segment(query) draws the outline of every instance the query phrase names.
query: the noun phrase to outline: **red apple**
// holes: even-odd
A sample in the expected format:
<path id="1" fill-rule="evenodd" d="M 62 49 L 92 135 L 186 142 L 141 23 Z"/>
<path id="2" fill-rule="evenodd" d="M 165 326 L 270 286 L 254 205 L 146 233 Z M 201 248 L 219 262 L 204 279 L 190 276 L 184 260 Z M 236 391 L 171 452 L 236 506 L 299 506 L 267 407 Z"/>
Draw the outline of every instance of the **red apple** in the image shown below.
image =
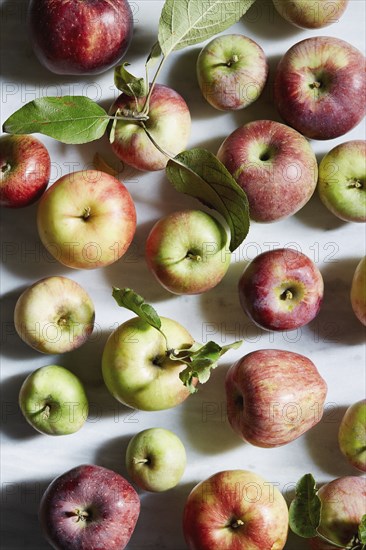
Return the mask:
<path id="1" fill-rule="evenodd" d="M 84 170 L 65 175 L 52 185 L 43 196 L 39 204 L 37 214 L 37 222 L 39 235 L 48 252 L 63 264 L 71 268 L 92 269 L 112 264 L 120 258 L 127 250 L 133 238 L 136 226 L 136 216 L 135 207 L 131 196 L 124 184 L 112 176 L 103 172 L 94 170 Z"/>
<path id="2" fill-rule="evenodd" d="M 183 523 L 183 529 L 186 542 L 190 550 L 238 550 L 242 549 L 259 550 L 282 550 L 286 543 L 288 528 L 288 512 L 286 502 L 278 489 L 258 475 L 249 471 L 237 470 L 230 470 L 217 473 L 194 487 L 187 499 L 184 510 Z"/>
<path id="3" fill-rule="evenodd" d="M 344 547 L 350 548 L 353 540 L 357 535 L 362 516 L 366 514 L 366 478 L 351 476 L 346 476 L 334 480 L 321 487 L 317 492 L 322 504 L 321 515 L 321 519 L 318 531 L 328 539 L 338 544 L 340 548 Z M 330 546 L 319 538 L 311 539 L 311 547 L 315 550 L 329 550 Z"/>
<path id="4" fill-rule="evenodd" d="M 274 100 L 279 113 L 286 122 L 307 137 L 320 140 L 331 139 L 344 135 L 358 124 L 366 114 L 366 86 L 365 57 L 360 51 L 346 41 L 331 37 L 313 37 L 301 41 L 290 48 L 280 61 L 276 71 L 274 86 Z"/>
<path id="5" fill-rule="evenodd" d="M 41 524 L 45 537 L 55 550 L 123 550 L 127 545 L 134 530 L 139 515 L 140 507 L 139 497 L 131 485 L 120 475 L 108 469 L 94 465 L 81 465 L 66 472 L 53 480 L 46 490 L 41 500 L 39 516 Z"/>
<path id="6" fill-rule="evenodd" d="M 49 155 L 47 149 L 39 140 L 32 136 L 28 135 L 10 135 L 0 137 L 0 205 L 3 206 L 16 208 L 26 206 L 34 202 L 40 197 L 47 187 L 49 181 L 51 164 Z"/>
<path id="7" fill-rule="evenodd" d="M 350 297 L 351 301 L 352 308 L 356 316 L 361 323 L 366 326 L 366 255 L 360 261 L 357 266 L 353 276 L 351 287 Z"/>
<path id="8" fill-rule="evenodd" d="M 173 157 L 186 148 L 190 133 L 191 123 L 190 113 L 187 105 L 183 98 L 175 91 L 167 86 L 155 85 L 150 99 L 149 118 L 144 124 L 155 141 L 161 148 Z M 168 161 L 167 157 L 161 153 L 149 139 L 140 123 L 136 122 L 119 120 L 116 124 L 114 140 L 112 146 L 114 153 L 125 163 L 139 170 L 152 171 L 164 169 Z M 117 109 L 137 110 L 142 109 L 145 103 L 145 98 L 137 99 L 137 106 L 135 99 L 122 93 L 111 107 L 111 113 L 115 113 Z"/>
<path id="9" fill-rule="evenodd" d="M 279 331 L 296 329 L 310 322 L 318 313 L 322 302 L 324 285 L 321 273 L 311 259 L 298 251 L 289 249 L 277 249 L 265 252 L 259 255 L 248 265 L 239 281 L 239 297 L 241 305 L 246 315 L 260 327 L 269 330 Z"/>
<path id="10" fill-rule="evenodd" d="M 338 21 L 345 11 L 348 4 L 349 0 L 288 0 L 273 0 L 274 5 L 279 14 L 289 22 L 301 28 L 312 29 L 322 28 Z"/>
<path id="11" fill-rule="evenodd" d="M 217 155 L 219 159 L 226 167 L 246 193 L 248 197 L 251 218 L 258 222 L 271 222 L 282 219 L 294 214 L 306 204 L 314 192 L 317 183 L 318 169 L 315 155 L 306 139 L 296 131 L 280 123 L 267 120 L 258 120 L 247 124 L 235 130 L 222 144 Z"/>
<path id="12" fill-rule="evenodd" d="M 29 4 L 28 19 L 32 44 L 37 57 L 44 66 L 51 71 L 58 74 L 76 75 L 101 73 L 117 64 L 127 51 L 132 37 L 133 27 L 133 20 L 131 8 L 127 0 L 31 0 Z"/>
<path id="13" fill-rule="evenodd" d="M 242 439 L 256 446 L 270 448 L 286 444 L 302 435 L 320 421 L 322 414 L 327 391 L 327 385 L 311 360 L 304 356 L 290 351 L 269 349 L 251 352 L 232 365 L 227 374 L 226 379 L 227 412 L 229 421 L 233 429 Z"/>

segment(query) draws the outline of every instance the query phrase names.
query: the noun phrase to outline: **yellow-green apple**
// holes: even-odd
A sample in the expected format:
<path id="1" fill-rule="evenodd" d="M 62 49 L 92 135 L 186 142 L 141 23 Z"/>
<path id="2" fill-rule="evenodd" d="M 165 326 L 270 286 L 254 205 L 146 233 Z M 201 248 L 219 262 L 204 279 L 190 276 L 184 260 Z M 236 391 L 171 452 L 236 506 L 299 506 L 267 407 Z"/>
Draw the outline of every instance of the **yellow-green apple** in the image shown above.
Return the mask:
<path id="1" fill-rule="evenodd" d="M 16 330 L 21 339 L 30 346 L 40 352 L 49 354 L 64 353 L 75 349 L 83 345 L 93 331 L 95 314 L 94 305 L 88 293 L 76 282 L 68 278 L 60 276 L 51 276 L 38 281 L 26 289 L 17 300 L 14 312 L 14 322 Z"/>
<path id="2" fill-rule="evenodd" d="M 31 0 L 28 9 L 28 20 L 33 48 L 39 60 L 46 68 L 55 73 L 71 75 L 94 74 L 100 73 L 114 66 L 125 54 L 131 41 L 133 29 L 133 19 L 131 10 L 128 0 Z"/>
<path id="3" fill-rule="evenodd" d="M 366 473 L 366 398 L 353 404 L 348 408 L 343 417 L 339 428 L 338 437 L 339 446 L 341 451 L 351 464 L 360 470 Z"/>
<path id="4" fill-rule="evenodd" d="M 256 446 L 269 448 L 284 445 L 294 440 L 310 429 L 320 421 L 327 392 L 327 385 L 314 364 L 310 359 L 297 353 L 283 350 L 265 349 L 247 354 L 230 367 L 225 380 L 228 419 L 234 431 L 244 440 Z"/>
<path id="5" fill-rule="evenodd" d="M 117 261 L 127 250 L 135 233 L 136 225 L 136 213 L 132 197 L 123 183 L 107 173 L 95 170 L 83 170 L 63 176 L 46 191 L 38 205 L 37 222 L 39 235 L 48 252 L 63 264 L 71 268 L 92 269 L 108 265 Z"/>
<path id="6" fill-rule="evenodd" d="M 286 503 L 282 495 L 277 488 L 255 473 L 243 470 L 225 470 L 217 473 L 196 485 L 188 496 L 184 509 L 183 522 L 183 529 L 186 542 L 190 550 L 237 550 L 241 549 L 260 550 L 282 550 L 286 542 L 288 530 L 288 511 Z"/>
<path id="7" fill-rule="evenodd" d="M 287 248 L 267 251 L 254 258 L 243 272 L 238 285 L 240 303 L 247 316 L 261 328 L 275 331 L 292 330 L 305 325 L 315 318 L 319 311 L 323 298 L 324 285 L 322 276 L 318 268 L 308 256 L 294 249 Z"/>
<path id="8" fill-rule="evenodd" d="M 214 287 L 219 283 L 226 273 L 230 264 L 231 255 L 228 245 L 227 233 L 224 228 L 216 219 L 202 211 L 196 210 L 187 210 L 173 213 L 159 220 L 153 227 L 146 241 L 146 257 L 148 266 L 162 286 L 171 292 L 178 294 L 196 294 L 204 292 Z"/>
<path id="9" fill-rule="evenodd" d="M 72 469 L 55 478 L 48 487 L 42 497 L 40 505 L 39 517 L 44 536 L 52 547 L 57 550 L 123 550 L 127 545 L 133 533 L 140 511 L 140 502 L 137 493 L 127 480 L 113 471 L 97 465 L 83 464 Z"/>
<path id="10" fill-rule="evenodd" d="M 129 442 L 126 452 L 126 466 L 129 475 L 136 484 L 145 491 L 162 492 L 170 489 L 176 486 L 179 482 L 184 472 L 186 465 L 186 452 L 183 444 L 177 435 L 169 430 L 161 428 L 150 428 L 137 433 Z"/>
<path id="11" fill-rule="evenodd" d="M 346 476 L 334 480 L 322 486 L 317 493 L 321 503 L 321 517 L 320 524 L 318 528 L 319 533 L 336 544 L 340 548 L 358 548 L 352 544 L 357 537 L 359 524 L 361 523 L 362 516 L 366 514 L 366 479 L 361 477 L 351 476 Z M 318 538 L 310 539 L 312 549 L 317 550 L 327 550 L 332 547 L 326 542 Z M 363 548 L 360 544 L 359 549 Z"/>
<path id="12" fill-rule="evenodd" d="M 162 317 L 161 331 L 165 334 L 167 341 L 160 332 L 143 320 L 137 317 L 129 320 L 120 325 L 109 337 L 104 348 L 102 360 L 102 371 L 104 380 L 108 389 L 117 400 L 130 407 L 142 410 L 161 410 L 173 407 L 184 401 L 190 394 L 189 389 L 181 381 L 178 374 L 187 367 L 182 361 L 169 359 L 169 350 L 190 349 L 194 341 L 186 329 L 174 320 Z"/>
<path id="13" fill-rule="evenodd" d="M 19 405 L 24 416 L 30 425 L 41 433 L 49 435 L 64 435 L 71 434 L 79 430 L 84 424 L 88 415 L 88 402 L 84 387 L 80 379 L 67 369 L 57 365 L 48 365 L 35 370 L 26 378 L 21 387 L 19 395 Z"/>
<path id="14" fill-rule="evenodd" d="M 220 148 L 217 155 L 219 159 L 226 167 L 246 193 L 248 198 L 251 218 L 258 222 L 272 222 L 291 216 L 303 207 L 311 197 L 316 187 L 318 172 L 318 167 L 315 155 L 306 139 L 296 131 L 283 124 L 268 120 L 257 120 L 249 123 L 237 129 L 225 139 Z"/>
<path id="15" fill-rule="evenodd" d="M 339 19 L 346 10 L 349 0 L 320 0 L 273 0 L 274 6 L 280 15 L 289 22 L 301 28 L 312 29 L 322 28 L 339 21 Z"/>
<path id="16" fill-rule="evenodd" d="M 336 138 L 343 135 L 355 127 L 364 118 L 366 111 L 366 87 L 365 56 L 357 49 L 346 41 L 334 37 L 322 36 L 308 38 L 297 43 L 286 52 L 279 63 L 276 71 L 274 85 L 274 99 L 276 107 L 285 122 L 307 137 L 320 140 Z"/>
<path id="17" fill-rule="evenodd" d="M 355 140 L 343 143 L 335 147 L 324 156 L 319 166 L 318 192 L 321 199 L 325 206 L 335 215 L 339 218 L 345 221 L 356 222 L 366 222 L 366 140 Z"/>
<path id="18" fill-rule="evenodd" d="M 163 85 L 155 85 L 149 103 L 148 120 L 144 122 L 145 127 L 159 147 L 173 157 L 186 148 L 189 137 L 191 126 L 191 119 L 189 110 L 185 101 L 175 90 Z M 149 138 L 141 124 L 137 121 L 118 120 L 115 127 L 114 139 L 111 145 L 115 155 L 125 163 L 139 170 L 154 171 L 164 169 L 168 161 L 168 157 L 158 150 Z M 111 108 L 111 115 L 118 110 L 137 111 L 142 110 L 145 103 L 145 98 L 136 99 L 121 93 Z"/>
<path id="19" fill-rule="evenodd" d="M 350 297 L 353 310 L 356 316 L 362 324 L 366 326 L 366 255 L 360 261 L 355 270 L 352 281 Z"/>
<path id="20" fill-rule="evenodd" d="M 268 65 L 264 51 L 258 44 L 246 36 L 238 34 L 228 34 L 216 37 L 201 50 L 197 60 L 197 76 L 199 85 L 204 98 L 215 108 L 219 110 L 238 110 L 246 107 L 258 99 L 262 92 L 267 79 L 268 71 Z"/>
<path id="21" fill-rule="evenodd" d="M 49 182 L 51 162 L 49 154 L 46 148 L 39 140 L 32 136 L 28 135 L 12 135 L 0 137 L 0 206 L 16 208 L 26 206 L 36 201 L 44 192 Z"/>

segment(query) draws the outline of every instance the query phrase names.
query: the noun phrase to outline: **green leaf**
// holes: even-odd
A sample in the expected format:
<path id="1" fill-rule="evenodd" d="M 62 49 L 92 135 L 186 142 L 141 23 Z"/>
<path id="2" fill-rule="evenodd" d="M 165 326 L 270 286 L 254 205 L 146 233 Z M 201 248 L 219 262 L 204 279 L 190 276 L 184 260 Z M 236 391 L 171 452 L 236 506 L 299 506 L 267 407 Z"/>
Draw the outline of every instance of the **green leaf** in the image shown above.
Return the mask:
<path id="1" fill-rule="evenodd" d="M 110 118 L 104 109 L 88 98 L 83 96 L 65 96 L 63 97 L 45 97 L 37 99 L 28 103 L 10 116 L 3 125 L 3 131 L 12 134 L 21 134 L 40 133 L 51 137 L 66 144 L 82 144 L 98 139 L 104 134 Z"/>
<path id="2" fill-rule="evenodd" d="M 360 541 L 362 544 L 366 544 L 366 515 L 363 515 L 358 530 L 358 537 Z"/>
<path id="3" fill-rule="evenodd" d="M 254 0 L 166 0 L 160 18 L 159 24 L 158 39 L 163 55 L 166 56 L 174 50 L 178 50 L 190 45 L 193 45 L 204 41 L 226 29 L 238 21 L 246 12 L 254 2 Z"/>
<path id="4" fill-rule="evenodd" d="M 318 535 L 317 529 L 320 523 L 321 513 L 321 501 L 317 494 L 316 483 L 314 477 L 310 474 L 305 474 L 299 481 L 296 486 L 296 495 L 289 508 L 289 522 L 291 530 L 300 537 L 307 538 L 311 538 Z"/>
<path id="5" fill-rule="evenodd" d="M 160 58 L 162 54 L 162 53 L 159 42 L 156 42 L 153 46 L 147 58 L 147 60 L 145 64 L 146 70 L 148 70 L 152 69 L 156 65 Z"/>
<path id="6" fill-rule="evenodd" d="M 132 289 L 126 288 L 121 289 L 114 287 L 112 294 L 119 306 L 129 309 L 154 328 L 160 331 L 161 327 L 161 320 L 155 309 L 150 305 L 146 303 L 143 297 L 133 291 Z"/>
<path id="7" fill-rule="evenodd" d="M 217 363 L 221 356 L 231 349 L 237 349 L 242 345 L 243 341 L 238 341 L 222 347 L 210 340 L 207 344 L 191 350 L 184 350 L 184 361 L 187 362 L 187 366 L 184 370 L 180 372 L 180 378 L 185 386 L 189 389 L 190 393 L 195 393 L 197 389 L 194 383 L 194 379 L 197 378 L 200 383 L 205 383 L 210 378 L 211 370 L 217 367 Z M 175 359 L 180 359 L 179 351 L 176 355 Z"/>
<path id="8" fill-rule="evenodd" d="M 249 229 L 249 207 L 247 198 L 245 193 L 221 162 L 211 152 L 198 148 L 179 153 L 175 158 L 168 161 L 166 172 L 168 178 L 176 190 L 195 197 L 208 207 L 212 208 L 221 214 L 228 224 L 231 233 L 230 252 L 234 251 L 247 236 Z"/>
<path id="9" fill-rule="evenodd" d="M 146 96 L 148 91 L 145 79 L 136 77 L 125 68 L 131 64 L 125 62 L 125 63 L 116 67 L 114 73 L 114 82 L 116 87 L 127 95 L 138 98 Z"/>

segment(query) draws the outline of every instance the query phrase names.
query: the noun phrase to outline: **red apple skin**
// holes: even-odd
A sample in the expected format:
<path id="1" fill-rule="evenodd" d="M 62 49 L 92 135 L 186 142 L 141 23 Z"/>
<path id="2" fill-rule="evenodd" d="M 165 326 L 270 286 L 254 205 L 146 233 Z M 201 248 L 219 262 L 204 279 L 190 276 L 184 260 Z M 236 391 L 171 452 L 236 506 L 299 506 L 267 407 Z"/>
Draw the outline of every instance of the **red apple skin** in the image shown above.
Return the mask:
<path id="1" fill-rule="evenodd" d="M 133 20 L 131 8 L 127 0 L 31 0 L 29 4 L 28 21 L 33 48 L 40 62 L 48 69 L 57 74 L 75 75 L 96 74 L 103 72 L 112 67 L 123 57 L 129 46 L 132 37 L 133 27 Z"/>
<path id="2" fill-rule="evenodd" d="M 261 253 L 248 265 L 239 281 L 239 297 L 242 308 L 248 317 L 262 329 L 276 331 L 293 330 L 305 325 L 314 319 L 319 312 L 323 298 L 324 285 L 322 275 L 312 260 L 298 251 L 291 249 L 277 249 Z"/>
<path id="3" fill-rule="evenodd" d="M 217 473 L 194 487 L 187 499 L 184 510 L 183 523 L 183 529 L 187 545 L 190 550 L 282 550 L 286 543 L 288 528 L 288 512 L 285 500 L 279 491 L 260 476 L 249 471 L 237 470 L 229 470 Z M 233 528 L 234 521 L 243 523 Z"/>
<path id="4" fill-rule="evenodd" d="M 47 187 L 49 181 L 51 164 L 49 154 L 46 148 L 39 140 L 32 136 L 28 135 L 10 135 L 0 137 L 0 205 L 5 207 L 16 208 L 23 207 L 33 203 L 41 196 Z"/>
<path id="5" fill-rule="evenodd" d="M 145 123 L 146 128 L 160 147 L 168 153 L 174 156 L 185 149 L 190 134 L 191 120 L 189 109 L 184 99 L 174 90 L 166 86 L 156 84 L 154 88 L 150 99 L 149 118 Z M 125 163 L 139 170 L 146 171 L 164 170 L 168 160 L 152 143 L 139 123 L 128 121 L 118 121 L 115 128 L 115 137 L 111 146 L 117 157 Z M 136 103 L 134 99 L 122 93 L 112 105 L 110 112 L 113 113 L 118 109 L 136 110 Z M 137 102 L 139 110 L 143 108 L 146 98 L 139 98 Z"/>
<path id="6" fill-rule="evenodd" d="M 281 350 L 266 349 L 253 352 L 248 354 L 231 366 L 227 374 L 225 383 L 227 402 L 227 413 L 229 421 L 233 429 L 243 440 L 260 447 L 271 448 L 287 444 L 300 436 L 319 422 L 322 416 L 327 390 L 327 384 L 320 375 L 314 363 L 305 356 L 292 352 Z"/>
<path id="7" fill-rule="evenodd" d="M 290 3 L 289 0 L 273 0 L 273 4 L 280 15 L 289 22 L 300 28 L 311 29 L 315 29 L 322 28 L 337 22 L 346 10 L 349 0 L 332 0 L 330 3 L 329 0 L 292 0 Z"/>
<path id="8" fill-rule="evenodd" d="M 349 547 L 355 535 L 357 535 L 359 525 L 362 517 L 366 512 L 366 478 L 351 476 L 345 476 L 334 480 L 321 487 L 317 493 L 322 503 L 322 512 L 319 532 L 339 545 Z M 314 550 L 327 550 L 331 548 L 327 543 L 317 538 L 310 539 L 310 547 Z"/>
<path id="9" fill-rule="evenodd" d="M 355 270 L 352 281 L 350 295 L 351 305 L 354 312 L 359 321 L 366 327 L 366 255 L 360 261 Z"/>
<path id="10" fill-rule="evenodd" d="M 250 217 L 255 221 L 265 223 L 276 221 L 291 216 L 303 207 L 311 197 L 316 187 L 318 174 L 318 167 L 315 155 L 306 139 L 292 128 L 278 122 L 266 120 L 259 120 L 247 124 L 237 129 L 225 139 L 216 155 L 247 194 L 250 209 Z"/>
<path id="11" fill-rule="evenodd" d="M 296 44 L 289 49 L 280 61 L 276 71 L 274 85 L 274 99 L 276 107 L 284 121 L 308 138 L 322 140 L 336 138 L 343 135 L 352 129 L 362 120 L 366 113 L 366 86 L 365 57 L 360 51 L 346 41 L 331 37 L 311 37 Z"/>
<path id="12" fill-rule="evenodd" d="M 55 550 L 123 550 L 129 542 L 139 516 L 140 506 L 139 497 L 134 489 L 122 476 L 108 469 L 94 465 L 82 465 L 72 469 L 56 478 L 47 488 L 41 500 L 39 516 L 44 535 Z M 79 519 L 77 511 L 91 513 L 91 520 Z"/>

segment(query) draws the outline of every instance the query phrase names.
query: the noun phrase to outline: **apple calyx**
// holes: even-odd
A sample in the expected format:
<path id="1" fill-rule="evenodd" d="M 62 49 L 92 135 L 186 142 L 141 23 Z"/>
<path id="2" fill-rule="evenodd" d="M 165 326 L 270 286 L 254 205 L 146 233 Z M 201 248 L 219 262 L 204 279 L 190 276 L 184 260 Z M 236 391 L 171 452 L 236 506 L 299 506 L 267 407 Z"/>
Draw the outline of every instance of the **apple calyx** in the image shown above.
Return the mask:
<path id="1" fill-rule="evenodd" d="M 201 383 L 207 382 L 211 374 L 211 370 L 217 367 L 219 358 L 229 350 L 239 348 L 243 342 L 242 340 L 233 343 L 222 347 L 211 340 L 204 345 L 194 342 L 190 348 L 184 349 L 173 349 L 169 346 L 167 338 L 161 328 L 161 320 L 155 309 L 150 305 L 145 302 L 144 298 L 129 288 L 123 288 L 121 289 L 114 287 L 112 294 L 118 305 L 132 311 L 148 324 L 160 332 L 165 341 L 166 347 L 165 357 L 171 360 L 178 361 L 188 366 L 180 372 L 179 376 L 182 382 L 189 390 L 191 394 L 198 392 L 196 386 L 197 380 Z M 162 357 L 156 357 L 152 362 L 158 366 L 164 368 Z"/>
<path id="2" fill-rule="evenodd" d="M 347 546 L 339 544 L 323 535 L 318 529 L 321 522 L 321 518 L 322 504 L 318 494 L 317 484 L 312 474 L 305 474 L 298 482 L 296 486 L 295 497 L 290 505 L 289 512 L 289 526 L 294 533 L 303 538 L 312 538 L 317 537 L 336 548 L 351 550 L 366 550 L 366 513 L 362 518 L 357 532 L 352 540 L 351 545 Z"/>
<path id="3" fill-rule="evenodd" d="M 88 207 L 85 207 L 83 212 L 82 216 L 81 216 L 84 221 L 86 221 L 90 218 L 91 214 L 91 209 L 88 205 Z"/>
<path id="4" fill-rule="evenodd" d="M 77 509 L 74 511 L 66 513 L 68 517 L 75 517 L 76 519 L 76 523 L 80 522 L 84 522 L 91 521 L 92 517 L 91 518 L 92 514 L 86 510 Z"/>
<path id="5" fill-rule="evenodd" d="M 0 175 L 2 179 L 11 169 L 11 165 L 7 162 L 6 161 L 1 164 L 1 168 Z"/>
<path id="6" fill-rule="evenodd" d="M 239 518 L 240 519 L 235 519 L 230 522 L 229 527 L 232 529 L 237 529 L 243 526 L 244 526 L 244 522 Z"/>

